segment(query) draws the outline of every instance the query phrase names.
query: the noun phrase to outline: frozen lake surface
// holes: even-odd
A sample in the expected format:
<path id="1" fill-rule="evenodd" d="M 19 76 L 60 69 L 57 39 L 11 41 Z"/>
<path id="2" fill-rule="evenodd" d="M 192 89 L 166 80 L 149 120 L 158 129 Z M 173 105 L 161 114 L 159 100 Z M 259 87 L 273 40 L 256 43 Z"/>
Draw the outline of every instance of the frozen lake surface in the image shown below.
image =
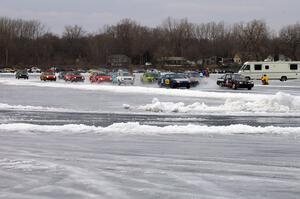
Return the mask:
<path id="1" fill-rule="evenodd" d="M 0 80 L 0 198 L 162 198 L 206 198 L 211 199 L 253 198 L 298 199 L 300 194 L 300 80 L 293 80 L 285 82 L 274 81 L 268 86 L 261 86 L 258 81 L 252 90 L 233 90 L 217 87 L 214 74 L 208 79 L 203 79 L 199 87 L 188 89 L 163 89 L 154 84 L 140 84 L 138 74 L 134 86 L 93 85 L 89 83 L 40 82 L 37 75 L 31 75 L 30 80 L 16 80 L 13 75 L 1 74 Z"/>

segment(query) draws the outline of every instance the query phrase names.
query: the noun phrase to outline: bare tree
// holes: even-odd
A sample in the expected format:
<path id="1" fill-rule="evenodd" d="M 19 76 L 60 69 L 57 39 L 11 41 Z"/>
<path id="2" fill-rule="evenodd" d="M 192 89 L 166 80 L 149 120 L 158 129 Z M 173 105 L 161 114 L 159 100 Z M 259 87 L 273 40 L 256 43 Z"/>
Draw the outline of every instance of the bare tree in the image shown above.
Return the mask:
<path id="1" fill-rule="evenodd" d="M 288 55 L 295 60 L 300 59 L 300 25 L 299 23 L 295 23 L 297 24 L 287 26 L 281 29 L 280 32 L 280 40 L 281 40 L 284 47 L 283 51 L 287 52 L 287 56 Z"/>

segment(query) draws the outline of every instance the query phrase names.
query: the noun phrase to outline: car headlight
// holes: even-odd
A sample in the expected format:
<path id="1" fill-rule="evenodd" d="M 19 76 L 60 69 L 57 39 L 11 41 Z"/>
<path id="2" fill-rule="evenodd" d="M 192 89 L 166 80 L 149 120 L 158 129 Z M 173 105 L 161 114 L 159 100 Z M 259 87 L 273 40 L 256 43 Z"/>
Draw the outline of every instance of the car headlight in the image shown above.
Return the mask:
<path id="1" fill-rule="evenodd" d="M 239 82 L 239 84 L 243 84 L 243 82 Z"/>

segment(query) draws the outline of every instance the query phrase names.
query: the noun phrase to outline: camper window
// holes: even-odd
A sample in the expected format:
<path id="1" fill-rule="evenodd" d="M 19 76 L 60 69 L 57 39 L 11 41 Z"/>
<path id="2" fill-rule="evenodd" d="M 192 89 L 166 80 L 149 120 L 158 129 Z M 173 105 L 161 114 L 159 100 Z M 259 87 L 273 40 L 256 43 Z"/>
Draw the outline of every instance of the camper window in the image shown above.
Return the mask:
<path id="1" fill-rule="evenodd" d="M 262 65 L 260 64 L 256 64 L 255 66 L 254 64 L 254 69 L 257 70 L 262 70 Z"/>
<path id="2" fill-rule="evenodd" d="M 269 65 L 265 65 L 265 69 L 268 70 L 269 70 Z"/>
<path id="3" fill-rule="evenodd" d="M 250 70 L 250 65 L 243 65 L 242 70 Z"/>
<path id="4" fill-rule="evenodd" d="M 298 64 L 290 64 L 290 70 L 298 70 Z"/>

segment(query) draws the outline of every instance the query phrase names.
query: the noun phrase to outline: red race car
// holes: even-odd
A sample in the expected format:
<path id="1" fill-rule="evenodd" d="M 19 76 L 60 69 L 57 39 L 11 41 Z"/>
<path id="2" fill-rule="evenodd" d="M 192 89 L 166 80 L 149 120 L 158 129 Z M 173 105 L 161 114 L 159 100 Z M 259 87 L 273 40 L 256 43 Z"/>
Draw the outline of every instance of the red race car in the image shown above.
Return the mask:
<path id="1" fill-rule="evenodd" d="M 91 83 L 95 83 L 108 82 L 112 82 L 112 76 L 104 72 L 97 72 L 93 73 L 90 77 L 90 79 Z"/>
<path id="2" fill-rule="evenodd" d="M 56 78 L 55 73 L 51 72 L 43 72 L 40 77 L 41 81 L 56 81 Z"/>
<path id="3" fill-rule="evenodd" d="M 68 72 L 64 75 L 64 79 L 65 81 L 76 82 L 83 82 L 85 80 L 84 76 L 81 75 L 80 72 L 76 71 L 71 71 L 73 72 Z"/>

